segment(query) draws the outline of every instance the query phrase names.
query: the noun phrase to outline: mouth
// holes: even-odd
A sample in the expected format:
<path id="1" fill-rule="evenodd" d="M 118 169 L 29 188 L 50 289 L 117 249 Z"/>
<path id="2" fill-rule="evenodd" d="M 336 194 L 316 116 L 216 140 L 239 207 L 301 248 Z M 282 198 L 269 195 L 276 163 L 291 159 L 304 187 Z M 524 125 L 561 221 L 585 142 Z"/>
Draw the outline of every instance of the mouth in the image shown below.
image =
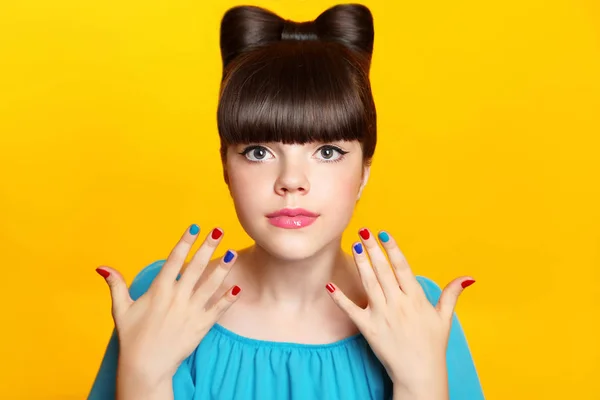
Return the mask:
<path id="1" fill-rule="evenodd" d="M 270 223 L 274 226 L 286 229 L 299 229 L 311 225 L 320 215 L 301 208 L 296 208 L 292 209 L 286 208 L 266 215 Z"/>

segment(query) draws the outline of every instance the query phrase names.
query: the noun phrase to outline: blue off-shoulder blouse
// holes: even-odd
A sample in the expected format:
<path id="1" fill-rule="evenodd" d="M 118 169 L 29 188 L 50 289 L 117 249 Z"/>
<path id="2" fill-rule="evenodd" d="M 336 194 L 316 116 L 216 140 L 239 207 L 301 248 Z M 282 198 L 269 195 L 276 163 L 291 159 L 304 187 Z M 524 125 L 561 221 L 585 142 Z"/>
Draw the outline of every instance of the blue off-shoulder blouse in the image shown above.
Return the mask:
<path id="1" fill-rule="evenodd" d="M 306 344 L 258 340 L 241 336 L 216 323 L 192 353 L 179 367 L 172 380 L 175 400 L 310 400 L 314 399 L 341 400 L 392 400 L 393 386 L 384 368 L 370 348 L 365 338 L 359 334 L 328 344 Z M 455 313 L 453 317 L 447 352 L 447 363 L 450 400 L 476 400 L 485 399 L 464 333 Z M 119 342 L 114 329 L 90 393 L 88 400 L 110 400 L 115 398 L 115 387 Z M 144 268 L 135 278 L 129 290 L 132 298 L 136 300 L 146 291 L 166 260 L 159 260 Z M 441 293 L 441 288 L 430 279 L 417 276 L 431 304 L 436 304 Z"/>

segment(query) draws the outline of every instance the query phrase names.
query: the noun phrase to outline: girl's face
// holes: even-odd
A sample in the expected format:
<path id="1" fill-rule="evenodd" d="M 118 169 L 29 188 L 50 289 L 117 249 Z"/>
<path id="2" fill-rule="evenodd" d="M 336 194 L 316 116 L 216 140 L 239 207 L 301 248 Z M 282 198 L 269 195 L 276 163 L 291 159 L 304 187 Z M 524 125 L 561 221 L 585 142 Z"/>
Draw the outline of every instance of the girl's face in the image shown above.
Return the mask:
<path id="1" fill-rule="evenodd" d="M 287 145 L 280 142 L 232 145 L 227 150 L 225 174 L 240 223 L 257 244 L 276 257 L 289 260 L 296 260 L 312 256 L 328 244 L 340 237 L 351 219 L 355 205 L 368 178 L 369 168 L 364 166 L 361 146 L 358 141 L 340 141 L 328 143 L 314 143 Z"/>

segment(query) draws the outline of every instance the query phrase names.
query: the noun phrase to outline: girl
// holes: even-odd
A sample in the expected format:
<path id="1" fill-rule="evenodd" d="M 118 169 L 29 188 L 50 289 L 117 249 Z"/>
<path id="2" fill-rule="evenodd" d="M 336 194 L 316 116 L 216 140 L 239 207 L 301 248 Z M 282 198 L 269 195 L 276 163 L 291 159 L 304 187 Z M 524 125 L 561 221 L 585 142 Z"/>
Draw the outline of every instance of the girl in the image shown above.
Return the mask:
<path id="1" fill-rule="evenodd" d="M 222 258 L 210 261 L 224 233 L 219 227 L 210 231 L 188 264 L 184 262 L 200 231 L 194 224 L 185 232 L 166 259 L 157 261 L 139 272 L 128 291 L 124 280 L 117 270 L 104 266 L 97 269 L 109 284 L 115 328 L 89 399 L 238 399 L 242 400 L 321 399 L 428 399 L 476 400 L 483 398 L 477 375 L 454 308 L 461 291 L 475 281 L 469 277 L 456 278 L 442 291 L 430 279 L 415 277 L 391 234 L 361 229 L 349 256 L 341 247 L 341 239 L 368 179 L 376 142 L 376 114 L 369 79 L 374 33 L 372 15 L 366 6 L 351 4 L 328 8 L 315 21 L 299 23 L 285 20 L 265 9 L 248 6 L 231 8 L 221 21 L 222 80 L 218 109 L 218 122 L 224 178 L 233 199 L 238 219 L 255 244 L 238 252 L 228 250 Z"/>

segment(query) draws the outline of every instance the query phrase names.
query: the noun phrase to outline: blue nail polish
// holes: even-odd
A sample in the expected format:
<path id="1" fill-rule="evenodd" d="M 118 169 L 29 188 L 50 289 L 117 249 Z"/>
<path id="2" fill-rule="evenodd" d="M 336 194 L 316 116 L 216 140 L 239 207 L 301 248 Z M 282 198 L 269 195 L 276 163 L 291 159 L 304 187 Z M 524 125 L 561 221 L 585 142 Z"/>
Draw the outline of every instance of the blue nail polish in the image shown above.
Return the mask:
<path id="1" fill-rule="evenodd" d="M 357 254 L 361 254 L 363 251 L 362 244 L 360 243 L 358 243 L 354 245 L 354 249 Z"/>
<path id="2" fill-rule="evenodd" d="M 385 243 L 389 241 L 389 235 L 385 232 L 380 232 L 379 235 L 378 235 L 381 242 Z"/>
<path id="3" fill-rule="evenodd" d="M 189 232 L 193 235 L 197 234 L 198 233 L 200 229 L 199 229 L 198 225 L 194 224 L 193 223 L 189 229 Z"/>
<path id="4" fill-rule="evenodd" d="M 229 250 L 228 250 L 224 258 L 224 262 L 227 263 L 229 263 L 234 257 L 234 253 Z"/>

